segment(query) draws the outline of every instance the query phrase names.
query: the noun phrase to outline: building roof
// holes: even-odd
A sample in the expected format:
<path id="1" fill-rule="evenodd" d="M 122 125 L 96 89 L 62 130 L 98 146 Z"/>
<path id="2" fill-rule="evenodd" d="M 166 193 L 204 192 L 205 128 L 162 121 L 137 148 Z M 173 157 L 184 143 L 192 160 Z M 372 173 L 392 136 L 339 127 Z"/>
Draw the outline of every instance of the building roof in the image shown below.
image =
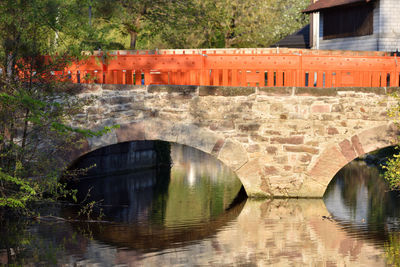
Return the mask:
<path id="1" fill-rule="evenodd" d="M 310 32 L 310 24 L 309 24 L 304 27 L 296 32 L 288 36 L 287 36 L 271 46 L 272 47 L 278 47 L 297 48 L 303 48 L 307 49 L 310 48 L 310 36 L 309 38 Z"/>
<path id="2" fill-rule="evenodd" d="M 372 1 L 374 0 L 320 0 L 310 5 L 307 9 L 303 10 L 303 13 L 307 13 L 318 12 L 322 10 L 340 6 L 350 5 L 360 3 L 367 3 Z"/>

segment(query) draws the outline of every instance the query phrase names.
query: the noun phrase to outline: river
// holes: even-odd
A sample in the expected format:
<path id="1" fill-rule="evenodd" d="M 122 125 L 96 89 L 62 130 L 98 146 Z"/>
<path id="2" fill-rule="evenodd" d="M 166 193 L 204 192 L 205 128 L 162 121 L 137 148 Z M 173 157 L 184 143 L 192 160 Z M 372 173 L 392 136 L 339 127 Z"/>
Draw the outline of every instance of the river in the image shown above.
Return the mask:
<path id="1" fill-rule="evenodd" d="M 366 165 L 365 161 L 354 161 L 340 171 L 329 186 L 323 199 L 267 199 L 262 200 L 244 199 L 240 182 L 232 172 L 209 155 L 181 145 L 171 145 L 172 168 L 146 168 L 86 177 L 81 186 L 86 189 L 92 187 L 92 197 L 101 197 L 101 205 L 102 222 L 52 221 L 35 222 L 23 220 L 6 220 L 0 222 L 0 264 L 11 264 L 29 266 L 236 266 L 383 266 L 400 264 L 400 215 L 398 194 L 389 192 L 376 167 Z M 73 205 L 50 205 L 42 208 L 42 214 L 48 213 L 65 218 L 73 218 L 77 213 Z M 144 159 L 154 159 L 154 154 L 141 150 Z"/>

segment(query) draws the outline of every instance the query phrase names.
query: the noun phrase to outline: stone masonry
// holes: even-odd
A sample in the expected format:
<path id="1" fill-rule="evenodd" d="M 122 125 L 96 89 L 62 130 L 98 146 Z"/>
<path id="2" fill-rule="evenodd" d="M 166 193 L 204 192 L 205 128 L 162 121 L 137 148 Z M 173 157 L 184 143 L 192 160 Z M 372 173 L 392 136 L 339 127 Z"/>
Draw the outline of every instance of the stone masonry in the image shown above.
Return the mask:
<path id="1" fill-rule="evenodd" d="M 391 88 L 282 88 L 175 86 L 85 85 L 79 97 L 96 97 L 92 105 L 85 107 L 84 112 L 77 117 L 73 124 L 95 130 L 105 126 L 119 124 L 120 128 L 105 136 L 89 139 L 82 149 L 71 155 L 71 162 L 81 155 L 98 148 L 126 141 L 143 140 L 162 140 L 187 145 L 213 155 L 233 170 L 242 182 L 248 195 L 252 197 L 322 197 L 329 182 L 340 169 L 355 158 L 369 152 L 392 145 L 396 142 L 397 131 L 387 115 L 387 108 L 396 103 L 388 94 Z"/>

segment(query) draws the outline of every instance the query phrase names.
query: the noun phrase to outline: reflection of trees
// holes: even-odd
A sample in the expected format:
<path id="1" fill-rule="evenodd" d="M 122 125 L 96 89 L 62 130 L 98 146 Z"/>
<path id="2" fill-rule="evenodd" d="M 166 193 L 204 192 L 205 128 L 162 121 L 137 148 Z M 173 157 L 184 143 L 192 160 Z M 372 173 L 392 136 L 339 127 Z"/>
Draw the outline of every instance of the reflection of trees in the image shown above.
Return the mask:
<path id="1" fill-rule="evenodd" d="M 366 234 L 374 240 L 387 240 L 388 232 L 394 229 L 388 229 L 390 222 L 400 217 L 400 210 L 397 208 L 400 203 L 400 199 L 397 192 L 390 192 L 387 184 L 381 175 L 377 167 L 370 167 L 361 161 L 353 161 L 341 170 L 337 174 L 328 187 L 325 197 L 332 193 L 335 187 L 340 187 L 341 197 L 343 204 L 350 210 L 352 214 L 356 214 L 360 201 L 367 205 L 365 222 L 354 222 L 352 218 L 347 218 L 342 223 L 348 228 L 360 234 Z M 335 210 L 334 206 L 331 211 L 335 217 Z"/>
<path id="2" fill-rule="evenodd" d="M 237 195 L 242 185 L 236 175 L 227 167 L 213 157 L 201 151 L 186 146 L 174 144 L 171 150 L 171 154 L 173 165 L 171 172 L 171 180 L 169 190 L 169 196 L 167 204 L 167 213 L 165 219 L 165 224 L 171 226 L 184 223 L 194 223 L 214 218 L 224 212 L 229 206 Z"/>
<path id="3" fill-rule="evenodd" d="M 26 220 L 6 220 L 0 222 L 0 266 L 8 264 L 12 266 L 37 266 L 38 262 L 42 266 L 53 266 L 66 264 L 66 253 L 77 255 L 81 255 L 85 253 L 89 242 L 88 238 L 77 233 L 78 231 L 72 232 L 70 225 L 63 223 L 45 223 L 34 222 Z"/>
<path id="4" fill-rule="evenodd" d="M 396 233 L 392 233 L 390 234 L 387 242 L 385 242 L 384 249 L 385 247 L 385 252 L 386 262 L 388 265 L 395 266 L 400 266 L 400 235 L 397 231 Z"/>

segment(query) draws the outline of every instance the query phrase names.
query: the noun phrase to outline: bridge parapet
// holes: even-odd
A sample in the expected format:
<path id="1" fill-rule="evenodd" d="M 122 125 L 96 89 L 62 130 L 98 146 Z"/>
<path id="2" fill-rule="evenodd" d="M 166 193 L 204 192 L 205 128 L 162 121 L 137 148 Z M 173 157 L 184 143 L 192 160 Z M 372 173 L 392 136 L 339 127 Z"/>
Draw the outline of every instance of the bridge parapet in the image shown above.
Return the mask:
<path id="1" fill-rule="evenodd" d="M 291 86 L 322 87 L 326 88 L 359 86 L 366 87 L 399 86 L 400 67 L 397 63 L 397 56 L 391 56 L 386 53 L 370 51 L 366 52 L 287 49 L 283 48 L 269 49 L 203 49 L 140 51 L 114 51 L 106 55 L 102 52 L 91 55 L 84 60 L 76 62 L 57 74 L 65 73 L 75 83 L 133 84 L 140 85 L 160 84 L 177 85 L 237 86 L 265 86 L 272 87 Z"/>
<path id="2" fill-rule="evenodd" d="M 396 142 L 397 131 L 386 114 L 387 109 L 397 102 L 387 94 L 397 88 L 331 88 L 327 89 L 286 87 L 277 88 L 245 87 L 175 86 L 165 86 L 103 85 L 93 84 L 84 86 L 80 96 L 85 97 L 95 96 L 96 100 L 89 106 L 85 107 L 85 112 L 75 118 L 73 125 L 97 129 L 104 126 L 119 124 L 121 128 L 105 136 L 88 140 L 85 147 L 70 159 L 75 159 L 80 155 L 104 146 L 127 141 L 142 140 L 160 140 L 179 143 L 199 149 L 216 157 L 235 171 L 250 196 L 289 197 L 322 197 L 328 184 L 337 171 L 353 159 L 371 151 L 391 145 Z"/>

